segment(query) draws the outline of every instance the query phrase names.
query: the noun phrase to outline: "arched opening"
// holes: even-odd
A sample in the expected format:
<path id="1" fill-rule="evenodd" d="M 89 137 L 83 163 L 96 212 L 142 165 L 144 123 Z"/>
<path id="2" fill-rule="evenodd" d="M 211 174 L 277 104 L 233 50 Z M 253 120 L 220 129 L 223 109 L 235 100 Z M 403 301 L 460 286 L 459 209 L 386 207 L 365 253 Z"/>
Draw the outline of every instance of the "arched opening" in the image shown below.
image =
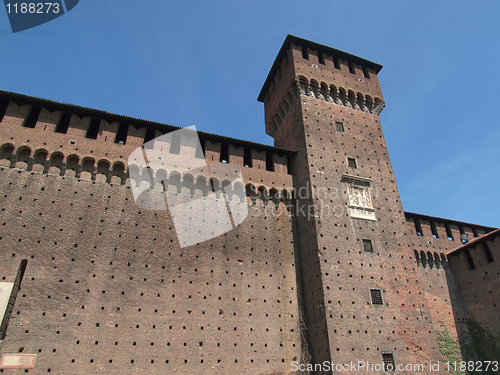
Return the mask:
<path id="1" fill-rule="evenodd" d="M 146 181 L 148 182 L 151 188 L 154 188 L 154 178 L 155 178 L 153 169 L 149 167 L 145 167 L 142 171 L 141 182 Z"/>
<path id="2" fill-rule="evenodd" d="M 347 95 L 345 89 L 341 88 L 339 90 L 339 98 L 342 104 L 345 106 L 347 105 Z"/>
<path id="3" fill-rule="evenodd" d="M 277 189 L 273 188 L 272 188 L 269 193 L 270 200 L 274 203 L 276 209 L 278 209 L 278 207 L 280 200 L 281 197 Z"/>
<path id="4" fill-rule="evenodd" d="M 94 169 L 95 161 L 93 158 L 87 158 L 83 160 L 82 167 L 82 172 L 87 172 L 92 174 L 94 173 Z"/>
<path id="5" fill-rule="evenodd" d="M 291 195 L 288 190 L 284 189 L 283 189 L 281 193 L 281 199 L 282 201 L 285 205 L 289 205 L 291 197 Z"/>
<path id="6" fill-rule="evenodd" d="M 190 174 L 186 174 L 183 176 L 182 185 L 182 186 L 188 188 L 192 196 L 194 193 L 194 179 L 192 175 Z"/>
<path id="7" fill-rule="evenodd" d="M 430 268 L 432 269 L 434 265 L 434 259 L 432 254 L 429 250 L 427 253 L 427 261 L 429 265 Z"/>
<path id="8" fill-rule="evenodd" d="M 140 171 L 138 166 L 134 164 L 130 164 L 129 166 L 128 164 L 128 173 L 130 180 L 131 186 L 139 186 L 140 182 Z"/>
<path id="9" fill-rule="evenodd" d="M 324 82 L 322 82 L 320 86 L 321 87 L 320 91 L 322 98 L 323 99 L 328 101 L 330 100 L 329 96 L 329 92 L 327 84 Z"/>
<path id="10" fill-rule="evenodd" d="M 8 160 L 12 162 L 13 156 L 14 148 L 12 145 L 8 144 L 7 145 L 3 145 L 0 154 L 0 159 L 4 159 Z"/>
<path id="11" fill-rule="evenodd" d="M 258 189 L 258 199 L 260 199 L 262 201 L 263 205 L 266 205 L 269 198 L 269 195 L 268 195 L 265 187 L 264 186 L 260 186 Z"/>
<path id="12" fill-rule="evenodd" d="M 423 267 L 425 268 L 427 264 L 427 258 L 425 252 L 422 250 L 420 253 L 420 260 Z"/>
<path id="13" fill-rule="evenodd" d="M 63 154 L 59 153 L 55 153 L 51 155 L 50 162 L 50 167 L 56 167 L 62 170 L 63 166 L 64 157 Z"/>
<path id="14" fill-rule="evenodd" d="M 222 183 L 221 188 L 222 186 L 222 193 L 226 194 L 226 195 L 229 201 L 230 199 L 231 201 L 233 193 L 231 183 L 229 180 L 223 180 Z"/>
<path id="15" fill-rule="evenodd" d="M 244 185 L 240 182 L 236 182 L 233 187 L 233 195 L 236 195 L 239 199 L 240 203 L 244 203 L 245 201 L 245 194 L 243 186 Z"/>
<path id="16" fill-rule="evenodd" d="M 72 155 L 67 158 L 66 167 L 67 170 L 71 170 L 75 172 L 75 174 L 78 173 L 79 165 L 79 157 L 76 155 Z"/>
<path id="17" fill-rule="evenodd" d="M 361 93 L 357 93 L 357 104 L 360 110 L 364 111 L 365 109 L 365 101 L 364 97 Z"/>
<path id="18" fill-rule="evenodd" d="M 337 86 L 331 85 L 330 84 L 329 95 L 331 99 L 334 103 L 338 103 L 338 91 L 336 87 Z"/>
<path id="19" fill-rule="evenodd" d="M 219 198 L 220 196 L 221 191 L 220 190 L 220 186 L 219 181 L 215 178 L 211 178 L 210 181 L 210 191 L 215 192 L 216 196 L 216 198 Z"/>
<path id="20" fill-rule="evenodd" d="M 373 113 L 373 98 L 372 100 L 371 96 L 367 95 L 365 98 L 365 105 L 368 111 L 368 112 Z"/>
<path id="21" fill-rule="evenodd" d="M 169 186 L 167 190 L 172 192 L 179 193 L 180 193 L 182 188 L 181 183 L 181 177 L 179 172 L 176 171 L 172 171 L 170 175 L 168 180 L 168 184 Z"/>
<path id="22" fill-rule="evenodd" d="M 18 148 L 17 157 L 17 161 L 24 162 L 28 164 L 30 161 L 31 153 L 31 149 L 27 147 L 23 147 L 19 149 Z"/>
<path id="23" fill-rule="evenodd" d="M 374 101 L 374 114 L 375 112 L 378 116 L 383 109 L 385 104 L 384 103 L 380 98 L 375 98 Z"/>
<path id="24" fill-rule="evenodd" d="M 441 265 L 441 263 L 439 255 L 438 255 L 436 251 L 434 254 L 434 263 L 437 269 L 439 269 Z"/>
<path id="25" fill-rule="evenodd" d="M 440 255 L 442 267 L 445 268 L 447 267 L 447 258 L 445 254 L 443 253 L 440 254 Z"/>
<path id="26" fill-rule="evenodd" d="M 353 108 L 357 108 L 356 99 L 355 95 L 353 91 L 349 90 L 348 95 L 348 101 L 351 107 Z"/>
<path id="27" fill-rule="evenodd" d="M 34 160 L 34 164 L 37 165 L 41 165 L 45 167 L 48 154 L 48 153 L 46 150 L 42 149 L 35 151 Z"/>
<path id="28" fill-rule="evenodd" d="M 311 80 L 310 84 L 311 92 L 311 96 L 313 96 L 317 98 L 319 98 L 319 91 L 318 82 L 314 80 Z"/>
<path id="29" fill-rule="evenodd" d="M 158 169 L 156 172 L 155 181 L 157 183 L 161 183 L 165 184 L 165 183 L 167 179 L 167 174 L 166 170 L 162 169 Z"/>
<path id="30" fill-rule="evenodd" d="M 246 196 L 249 197 L 254 206 L 258 197 L 258 193 L 257 190 L 253 184 L 247 184 L 245 190 Z"/>
<path id="31" fill-rule="evenodd" d="M 299 88 L 301 92 L 301 94 L 306 95 L 308 95 L 309 89 L 309 87 L 307 79 L 304 77 L 300 77 L 299 80 Z"/>
<path id="32" fill-rule="evenodd" d="M 195 187 L 195 191 L 198 190 L 200 190 L 201 191 L 203 196 L 206 196 L 207 194 L 208 189 L 207 182 L 206 178 L 202 176 L 199 176 L 196 181 Z"/>
<path id="33" fill-rule="evenodd" d="M 110 163 L 106 160 L 100 160 L 97 165 L 97 174 L 99 175 L 103 175 L 108 179 L 110 167 Z"/>
<path id="34" fill-rule="evenodd" d="M 124 164 L 120 162 L 117 162 L 113 165 L 112 174 L 113 177 L 117 177 L 123 182 L 125 175 L 125 169 Z"/>

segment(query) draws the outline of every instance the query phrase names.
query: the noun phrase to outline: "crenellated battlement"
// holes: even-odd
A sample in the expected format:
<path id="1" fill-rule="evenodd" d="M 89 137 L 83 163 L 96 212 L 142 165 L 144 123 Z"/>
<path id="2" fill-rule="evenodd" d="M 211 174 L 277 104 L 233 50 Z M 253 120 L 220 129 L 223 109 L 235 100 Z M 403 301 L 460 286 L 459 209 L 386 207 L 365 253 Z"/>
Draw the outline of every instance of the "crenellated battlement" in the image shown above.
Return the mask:
<path id="1" fill-rule="evenodd" d="M 448 249 L 456 248 L 460 244 L 465 243 L 461 238 L 465 233 L 469 240 L 479 237 L 496 229 L 494 228 L 469 223 L 423 215 L 409 212 L 405 212 L 408 231 L 414 236 L 421 237 L 424 242 L 431 245 L 439 244 Z"/>
<path id="2" fill-rule="evenodd" d="M 266 133 L 273 137 L 275 136 L 279 128 L 287 116 L 292 107 L 295 100 L 301 95 L 321 100 L 375 115 L 379 115 L 385 106 L 384 101 L 377 97 L 373 98 L 369 95 L 364 95 L 359 91 L 355 93 L 353 90 L 347 90 L 343 87 L 338 88 L 334 85 L 329 85 L 323 81 L 319 83 L 313 79 L 309 82 L 307 78 L 302 75 L 295 79 L 288 92 L 277 106 L 274 113 L 266 124 Z"/>
<path id="3" fill-rule="evenodd" d="M 265 103 L 266 133 L 274 137 L 287 116 L 297 98 L 301 95 L 315 98 L 335 104 L 373 114 L 379 115 L 385 105 L 377 75 L 382 66 L 350 54 L 296 37 L 289 35 L 286 39 L 276 59 L 259 95 L 258 100 Z"/>
<path id="4" fill-rule="evenodd" d="M 0 91 L 0 135 L 9 142 L 0 145 L 0 166 L 48 174 L 69 175 L 79 178 L 104 181 L 125 184 L 129 174 L 128 157 L 135 149 L 160 136 L 181 128 L 168 125 L 116 115 L 101 111 Z M 198 132 L 206 163 L 228 163 L 241 167 L 245 181 L 261 183 L 266 186 L 291 187 L 292 183 L 289 164 L 294 152 L 269 146 L 206 133 Z"/>
<path id="5" fill-rule="evenodd" d="M 426 251 L 428 252 L 414 250 L 415 258 L 418 267 L 426 269 L 434 269 L 438 270 L 447 268 L 448 264 L 448 260 L 445 254 L 441 252 L 441 253 Z"/>

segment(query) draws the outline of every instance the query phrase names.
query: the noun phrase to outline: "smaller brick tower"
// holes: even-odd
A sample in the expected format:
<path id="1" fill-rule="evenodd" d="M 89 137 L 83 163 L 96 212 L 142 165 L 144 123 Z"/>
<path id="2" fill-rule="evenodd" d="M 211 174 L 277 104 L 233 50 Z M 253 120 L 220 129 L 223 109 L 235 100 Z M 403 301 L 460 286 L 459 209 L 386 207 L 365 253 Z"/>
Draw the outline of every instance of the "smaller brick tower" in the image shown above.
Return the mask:
<path id="1" fill-rule="evenodd" d="M 295 212 L 302 271 L 302 294 L 312 362 L 319 365 L 325 361 L 341 364 L 361 361 L 365 365 L 372 364 L 374 369 L 358 368 L 343 373 L 383 373 L 384 367 L 413 364 L 424 366 L 425 371 L 398 371 L 398 373 L 427 373 L 430 364 L 441 359 L 438 346 L 413 253 L 407 246 L 406 222 L 378 116 L 385 105 L 377 77 L 380 65 L 334 49 L 292 36 L 287 36 L 258 98 L 265 104 L 266 132 L 274 138 L 276 146 L 298 151 L 291 164 L 297 201 Z M 323 367 L 316 373 L 332 373 Z"/>

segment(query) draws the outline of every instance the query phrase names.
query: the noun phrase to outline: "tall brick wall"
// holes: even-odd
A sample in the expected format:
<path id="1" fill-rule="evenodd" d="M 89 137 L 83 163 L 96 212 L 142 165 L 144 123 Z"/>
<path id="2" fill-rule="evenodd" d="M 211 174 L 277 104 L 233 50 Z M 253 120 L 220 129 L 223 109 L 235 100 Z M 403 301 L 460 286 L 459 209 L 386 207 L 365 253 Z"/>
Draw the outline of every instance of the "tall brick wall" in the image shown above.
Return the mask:
<path id="1" fill-rule="evenodd" d="M 130 187 L 3 168 L 0 172 L 0 206 L 2 211 L 0 249 L 0 281 L 14 281 L 21 259 L 29 261 L 1 351 L 5 353 L 37 353 L 36 373 L 90 374 L 95 373 L 134 374 L 186 373 L 217 374 L 286 372 L 291 361 L 301 357 L 301 345 L 291 219 L 284 209 L 280 215 L 270 203 L 266 214 L 258 199 L 245 223 L 225 235 L 192 247 L 180 249 L 169 211 L 141 211 L 135 206 Z"/>
<path id="2" fill-rule="evenodd" d="M 448 256 L 450 268 L 453 272 L 466 318 L 474 320 L 495 334 L 500 335 L 500 277 L 500 267 L 499 263 L 500 257 L 500 240 L 499 229 L 487 235 L 476 239 L 451 252 Z"/>
<path id="3" fill-rule="evenodd" d="M 35 99 L 3 93 L 3 111 L 0 124 L 0 204 L 2 216 L 0 227 L 0 282 L 14 282 L 21 264 L 27 261 L 25 271 L 0 352 L 37 354 L 35 373 L 91 374 L 96 373 L 134 374 L 223 374 L 246 373 L 257 374 L 288 373 L 293 360 L 301 361 L 307 349 L 303 346 L 297 290 L 294 235 L 289 200 L 293 183 L 286 164 L 292 153 L 270 147 L 201 133 L 207 163 L 220 163 L 222 143 L 227 145 L 229 163 L 241 168 L 249 197 L 235 193 L 225 199 L 243 200 L 249 206 L 249 216 L 242 224 L 226 234 L 191 247 L 180 248 L 169 211 L 143 211 L 135 205 L 131 184 L 141 182 L 129 180 L 127 160 L 129 154 L 147 140 L 148 124 L 104 113 L 43 101 L 38 118 L 30 123 L 31 113 L 41 104 Z M 196 186 L 192 191 L 184 185 L 188 177 L 182 175 L 178 193 L 203 198 L 207 186 Z M 173 183 L 171 176 L 156 174 L 151 187 L 168 190 Z M 135 124 L 129 126 L 125 143 L 116 143 L 120 126 L 128 121 Z M 95 140 L 86 136 L 96 117 L 100 125 Z M 55 132 L 68 111 L 70 120 L 65 132 Z M 217 212 L 206 212 L 206 220 L 217 220 Z M 176 128 L 166 127 L 153 133 L 155 137 Z M 5 373 L 19 373 L 25 370 L 0 370 Z"/>
<path id="4" fill-rule="evenodd" d="M 409 249 L 413 249 L 425 292 L 426 299 L 435 329 L 442 330 L 446 328 L 454 339 L 458 339 L 459 333 L 469 332 L 465 323 L 466 317 L 459 291 L 456 278 L 461 279 L 460 273 L 456 274 L 456 266 L 450 267 L 447 255 L 457 248 L 463 245 L 461 235 L 466 233 L 470 240 L 480 237 L 493 230 L 493 228 L 410 213 L 405 213 L 407 221 L 407 229 L 405 233 L 408 243 Z"/>

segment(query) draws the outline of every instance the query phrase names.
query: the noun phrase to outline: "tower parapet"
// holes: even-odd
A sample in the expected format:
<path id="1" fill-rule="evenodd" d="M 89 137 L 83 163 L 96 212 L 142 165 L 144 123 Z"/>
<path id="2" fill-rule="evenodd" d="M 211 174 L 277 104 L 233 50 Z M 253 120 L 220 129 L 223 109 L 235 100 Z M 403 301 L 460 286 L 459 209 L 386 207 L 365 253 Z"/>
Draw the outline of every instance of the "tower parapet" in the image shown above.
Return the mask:
<path id="1" fill-rule="evenodd" d="M 287 117 L 294 101 L 301 95 L 309 96 L 339 105 L 365 112 L 379 114 L 385 105 L 381 89 L 376 76 L 383 66 L 336 49 L 302 39 L 288 34 L 257 99 L 265 104 L 265 113 L 266 133 L 274 137 Z"/>

